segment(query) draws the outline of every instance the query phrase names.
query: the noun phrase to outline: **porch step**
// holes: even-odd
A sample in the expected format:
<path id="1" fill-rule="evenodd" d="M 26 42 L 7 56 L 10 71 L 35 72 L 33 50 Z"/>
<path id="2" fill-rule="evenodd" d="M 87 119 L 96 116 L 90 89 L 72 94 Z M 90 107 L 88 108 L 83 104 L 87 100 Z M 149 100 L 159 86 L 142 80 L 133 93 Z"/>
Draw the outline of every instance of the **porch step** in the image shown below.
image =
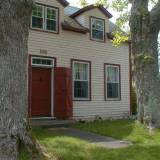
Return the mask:
<path id="1" fill-rule="evenodd" d="M 48 127 L 63 127 L 68 126 L 77 122 L 74 120 L 61 120 L 47 119 L 30 119 L 30 122 L 31 126 L 35 126 Z"/>

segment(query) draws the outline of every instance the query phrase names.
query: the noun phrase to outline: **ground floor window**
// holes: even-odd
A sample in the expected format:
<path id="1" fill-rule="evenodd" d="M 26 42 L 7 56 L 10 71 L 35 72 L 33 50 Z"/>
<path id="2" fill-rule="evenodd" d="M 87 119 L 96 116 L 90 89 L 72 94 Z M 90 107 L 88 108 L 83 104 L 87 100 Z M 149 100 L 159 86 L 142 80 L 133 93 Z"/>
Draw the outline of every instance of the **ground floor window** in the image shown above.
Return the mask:
<path id="1" fill-rule="evenodd" d="M 90 80 L 91 76 L 90 78 L 91 67 L 91 63 L 87 61 L 73 60 L 72 63 L 73 79 L 73 99 L 76 100 L 90 100 Z"/>
<path id="2" fill-rule="evenodd" d="M 120 65 L 106 64 L 105 65 L 105 94 L 106 92 L 105 97 L 105 99 L 108 100 L 120 100 L 121 96 L 120 85 Z"/>

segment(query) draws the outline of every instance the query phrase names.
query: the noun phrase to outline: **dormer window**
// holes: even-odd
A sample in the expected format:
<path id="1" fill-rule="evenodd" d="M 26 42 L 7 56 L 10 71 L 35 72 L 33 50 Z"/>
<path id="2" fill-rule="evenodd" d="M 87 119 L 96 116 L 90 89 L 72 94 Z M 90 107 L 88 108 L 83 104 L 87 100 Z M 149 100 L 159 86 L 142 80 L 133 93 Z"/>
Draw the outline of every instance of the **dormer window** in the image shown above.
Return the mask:
<path id="1" fill-rule="evenodd" d="M 58 33 L 58 8 L 50 7 L 37 4 L 33 9 L 32 14 L 32 18 L 31 27 L 34 29 L 39 29 L 53 32 Z"/>
<path id="2" fill-rule="evenodd" d="M 91 29 L 90 27 L 91 33 L 90 32 L 91 36 L 92 41 L 93 40 L 100 41 L 104 42 L 105 40 L 105 20 L 103 19 L 92 17 L 90 19 Z"/>

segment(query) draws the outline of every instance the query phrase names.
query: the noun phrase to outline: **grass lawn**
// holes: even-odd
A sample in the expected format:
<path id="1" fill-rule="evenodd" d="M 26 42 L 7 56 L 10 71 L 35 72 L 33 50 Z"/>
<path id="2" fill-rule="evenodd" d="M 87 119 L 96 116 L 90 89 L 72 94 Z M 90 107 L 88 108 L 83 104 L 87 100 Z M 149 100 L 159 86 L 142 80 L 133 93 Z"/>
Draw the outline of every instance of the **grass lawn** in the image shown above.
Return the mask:
<path id="1" fill-rule="evenodd" d="M 50 160 L 107 160 L 160 160 L 160 132 L 158 129 L 153 136 L 149 136 L 146 129 L 142 126 L 138 124 L 133 121 L 125 120 L 115 120 L 113 121 L 100 121 L 89 123 L 80 124 L 76 124 L 74 127 L 84 130 L 89 131 L 103 135 L 110 136 L 115 138 L 129 140 L 133 142 L 133 145 L 127 148 L 117 149 L 107 149 L 96 146 L 85 141 L 80 140 L 80 139 L 57 135 L 52 133 L 46 128 L 34 128 L 33 133 L 41 144 L 43 145 L 46 150 L 47 154 L 51 157 Z M 20 160 L 24 160 L 25 156 Z"/>

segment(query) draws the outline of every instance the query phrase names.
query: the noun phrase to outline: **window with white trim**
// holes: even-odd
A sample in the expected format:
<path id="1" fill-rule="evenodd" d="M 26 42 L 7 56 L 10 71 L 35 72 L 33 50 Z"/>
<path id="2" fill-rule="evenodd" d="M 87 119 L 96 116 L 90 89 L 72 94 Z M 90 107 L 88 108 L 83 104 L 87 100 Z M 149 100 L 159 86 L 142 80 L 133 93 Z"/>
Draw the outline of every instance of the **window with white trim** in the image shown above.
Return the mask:
<path id="1" fill-rule="evenodd" d="M 58 32 L 58 8 L 43 6 L 38 4 L 38 5 L 35 6 L 32 12 L 32 28 L 40 29 L 49 31 L 54 32 Z"/>
<path id="2" fill-rule="evenodd" d="M 93 40 L 104 41 L 105 39 L 105 20 L 97 18 L 95 18 L 91 17 L 90 21 L 91 20 L 90 24 L 91 22 L 91 39 Z"/>
<path id="3" fill-rule="evenodd" d="M 73 78 L 73 96 L 74 100 L 89 100 L 90 98 L 90 63 L 88 62 L 78 61 L 74 61 L 72 62 Z"/>
<path id="4" fill-rule="evenodd" d="M 106 65 L 105 67 L 106 83 L 106 99 L 113 100 L 111 99 L 115 100 L 114 99 L 120 100 L 120 66 L 118 65 Z"/>
<path id="5" fill-rule="evenodd" d="M 53 59 L 49 58 L 37 57 L 33 57 L 32 56 L 31 61 L 32 66 L 37 67 L 41 66 L 42 67 L 54 67 L 54 63 Z"/>

